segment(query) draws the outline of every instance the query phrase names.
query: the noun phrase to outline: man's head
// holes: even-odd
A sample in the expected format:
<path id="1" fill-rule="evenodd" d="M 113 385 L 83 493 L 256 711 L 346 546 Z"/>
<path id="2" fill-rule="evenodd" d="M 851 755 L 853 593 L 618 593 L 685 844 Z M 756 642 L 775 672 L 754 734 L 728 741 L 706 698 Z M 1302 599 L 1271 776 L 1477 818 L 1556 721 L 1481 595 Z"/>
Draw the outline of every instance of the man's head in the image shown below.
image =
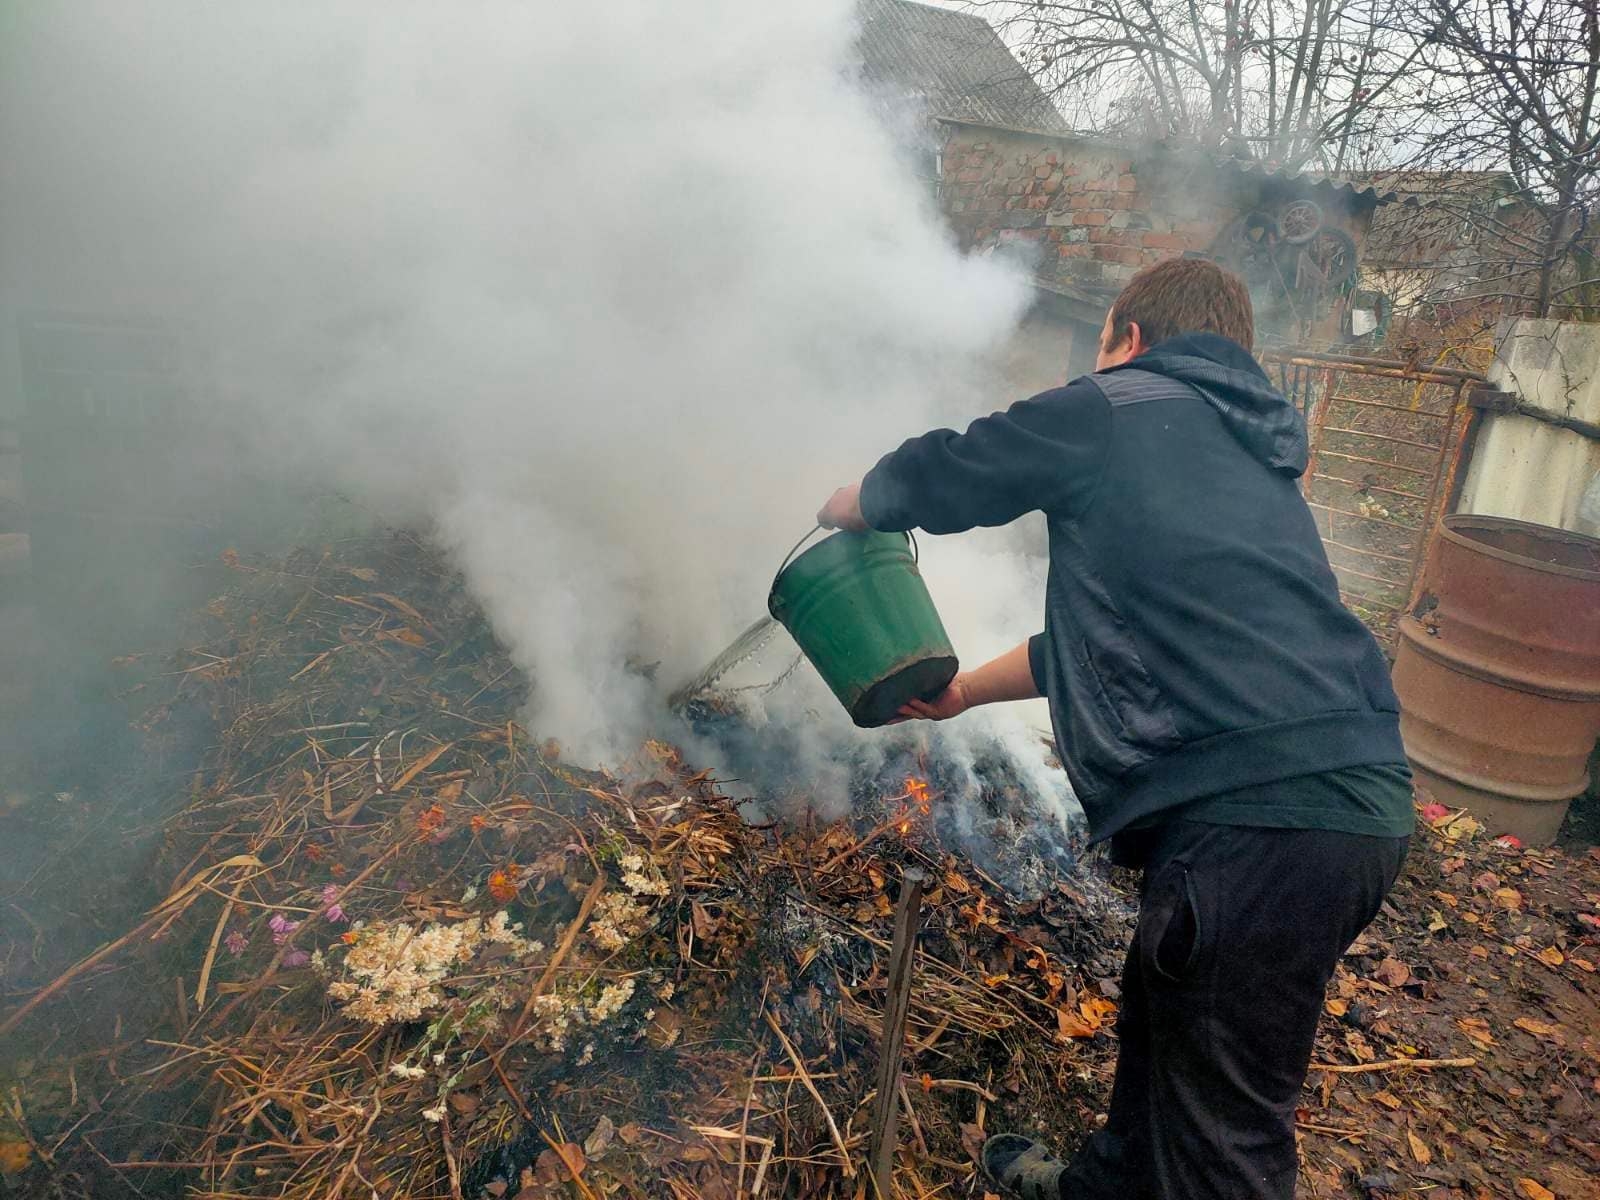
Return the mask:
<path id="1" fill-rule="evenodd" d="M 1239 277 L 1208 260 L 1179 258 L 1161 261 L 1136 273 L 1112 304 L 1102 333 L 1096 371 L 1123 364 L 1166 339 L 1185 333 L 1211 332 L 1227 337 L 1249 350 L 1253 345 L 1253 310 L 1246 285 Z"/>

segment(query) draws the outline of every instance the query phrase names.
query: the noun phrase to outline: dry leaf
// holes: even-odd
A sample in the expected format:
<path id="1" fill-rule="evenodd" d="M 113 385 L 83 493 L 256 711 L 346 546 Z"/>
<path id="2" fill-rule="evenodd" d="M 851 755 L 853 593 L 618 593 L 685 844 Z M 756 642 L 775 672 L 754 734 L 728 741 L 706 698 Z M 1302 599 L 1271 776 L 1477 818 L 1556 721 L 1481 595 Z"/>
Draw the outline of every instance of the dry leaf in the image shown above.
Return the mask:
<path id="1" fill-rule="evenodd" d="M 1507 887 L 1501 887 L 1494 890 L 1491 897 L 1497 906 L 1513 911 L 1521 910 L 1523 898 L 1520 892 L 1513 888 Z"/>
<path id="2" fill-rule="evenodd" d="M 981 1161 L 981 1151 L 986 1138 L 985 1132 L 981 1125 L 963 1122 L 959 1126 L 960 1138 L 963 1148 L 975 1163 Z"/>
<path id="3" fill-rule="evenodd" d="M 1431 1163 L 1433 1156 L 1431 1151 L 1424 1141 L 1413 1132 L 1407 1129 L 1407 1138 L 1412 1156 L 1419 1165 L 1426 1166 Z"/>
<path id="4" fill-rule="evenodd" d="M 1377 1055 L 1368 1041 L 1359 1031 L 1352 1029 L 1345 1032 L 1343 1040 L 1352 1057 L 1359 1063 L 1369 1063 L 1377 1060 Z"/>
<path id="5" fill-rule="evenodd" d="M 1373 1101 L 1392 1111 L 1396 1111 L 1402 1107 L 1402 1101 L 1387 1089 L 1383 1089 L 1371 1096 Z"/>
<path id="6" fill-rule="evenodd" d="M 1595 973 L 1597 969 L 1596 965 L 1592 962 L 1586 959 L 1573 957 L 1570 961 L 1586 973 Z"/>
<path id="7" fill-rule="evenodd" d="M 31 1162 L 32 1151 L 28 1142 L 19 1138 L 13 1139 L 0 1140 L 0 1173 L 21 1173 Z"/>
<path id="8" fill-rule="evenodd" d="M 1395 989 L 1403 986 L 1411 979 L 1411 971 L 1407 965 L 1391 957 L 1386 957 L 1380 963 L 1375 972 L 1376 977 L 1385 984 Z"/>
<path id="9" fill-rule="evenodd" d="M 1076 1014 L 1063 1007 L 1056 1010 L 1058 1029 L 1058 1040 L 1085 1039 L 1093 1037 L 1097 1031 L 1097 1027 L 1089 1024 Z"/>
<path id="10" fill-rule="evenodd" d="M 1552 946 L 1536 953 L 1535 957 L 1551 967 L 1560 967 L 1565 961 L 1565 955 L 1557 948 Z"/>
<path id="11" fill-rule="evenodd" d="M 1556 1200 L 1555 1194 L 1537 1182 L 1529 1178 L 1519 1178 L 1517 1182 L 1518 1188 L 1528 1200 Z"/>
<path id="12" fill-rule="evenodd" d="M 1331 1015 L 1335 1017 L 1344 1017 L 1348 1011 L 1348 1001 L 1341 999 L 1329 999 L 1325 1005 L 1326 1011 Z"/>
<path id="13" fill-rule="evenodd" d="M 1091 996 L 1082 1001 L 1078 1007 L 1085 1019 L 1099 1025 L 1107 1023 L 1117 1012 L 1117 1007 L 1115 1003 L 1102 997 Z"/>
<path id="14" fill-rule="evenodd" d="M 708 909 L 698 901 L 691 901 L 691 909 L 692 925 L 695 937 L 702 940 L 706 940 L 712 937 L 718 926 L 717 920 L 711 916 Z"/>
<path id="15" fill-rule="evenodd" d="M 615 1125 L 608 1116 L 601 1116 L 594 1129 L 584 1141 L 583 1150 L 586 1157 L 590 1159 L 598 1158 L 610 1145 L 617 1132 Z"/>
<path id="16" fill-rule="evenodd" d="M 1557 1024 L 1529 1017 L 1519 1017 L 1512 1023 L 1517 1027 L 1537 1036 L 1546 1037 L 1557 1035 L 1560 1031 L 1561 1027 Z"/>
<path id="17" fill-rule="evenodd" d="M 1466 1017 L 1458 1020 L 1457 1025 L 1470 1040 L 1483 1047 L 1494 1046 L 1494 1039 L 1486 1021 L 1480 1017 Z"/>
<path id="18" fill-rule="evenodd" d="M 350 575 L 366 583 L 372 583 L 377 581 L 378 577 L 377 572 L 369 568 L 347 567 L 346 570 Z"/>

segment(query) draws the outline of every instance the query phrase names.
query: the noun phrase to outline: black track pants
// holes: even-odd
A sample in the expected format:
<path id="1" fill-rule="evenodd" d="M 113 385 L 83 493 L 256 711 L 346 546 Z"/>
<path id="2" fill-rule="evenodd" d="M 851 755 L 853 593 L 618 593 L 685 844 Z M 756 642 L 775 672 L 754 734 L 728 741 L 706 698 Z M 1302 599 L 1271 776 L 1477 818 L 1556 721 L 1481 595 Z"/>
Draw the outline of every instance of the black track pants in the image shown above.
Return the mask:
<path id="1" fill-rule="evenodd" d="M 1342 953 L 1376 914 L 1404 861 L 1408 840 L 1311 830 L 1254 828 L 1179 821 L 1162 828 L 1146 865 L 1139 920 L 1125 968 L 1118 1029 L 1120 1051 L 1107 1126 L 1085 1144 L 1061 1182 L 1062 1200 L 1288 1200 L 1293 1196 L 1297 1170 L 1293 1114 L 1307 1069 L 1327 984 Z"/>

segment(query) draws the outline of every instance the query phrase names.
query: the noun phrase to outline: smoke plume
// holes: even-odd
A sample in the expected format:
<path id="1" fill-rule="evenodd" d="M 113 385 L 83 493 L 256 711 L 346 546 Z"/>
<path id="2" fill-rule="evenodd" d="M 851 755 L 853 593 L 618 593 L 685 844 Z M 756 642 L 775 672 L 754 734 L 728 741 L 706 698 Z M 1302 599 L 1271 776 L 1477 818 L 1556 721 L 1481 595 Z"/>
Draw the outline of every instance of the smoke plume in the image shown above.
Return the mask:
<path id="1" fill-rule="evenodd" d="M 220 407 L 233 487 L 338 486 L 391 520 L 419 522 L 450 548 L 501 637 L 534 681 L 533 725 L 599 761 L 624 754 L 659 721 L 661 694 L 696 669 L 760 612 L 773 569 L 832 487 L 852 480 L 901 437 L 1011 400 L 985 391 L 981 362 L 1006 339 L 1025 297 L 1016 273 L 957 253 L 877 110 L 851 83 L 853 12 L 848 0 L 469 4 L 77 2 L 14 7 L 6 19 L 0 231 L 12 305 L 136 313 L 170 321 L 205 352 L 206 402 Z M 928 539 L 928 575 L 965 661 L 974 662 L 1031 631 L 1040 585 L 1002 543 Z"/>

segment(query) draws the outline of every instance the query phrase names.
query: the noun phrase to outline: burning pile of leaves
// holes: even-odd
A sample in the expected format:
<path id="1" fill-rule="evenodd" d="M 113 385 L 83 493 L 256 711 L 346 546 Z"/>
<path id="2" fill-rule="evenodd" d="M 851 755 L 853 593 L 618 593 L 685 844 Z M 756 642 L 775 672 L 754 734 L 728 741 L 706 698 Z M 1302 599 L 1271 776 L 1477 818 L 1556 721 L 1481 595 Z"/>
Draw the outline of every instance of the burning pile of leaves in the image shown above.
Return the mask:
<path id="1" fill-rule="evenodd" d="M 1110 1061 L 1118 953 L 1132 909 L 1104 880 L 1065 875 L 1025 904 L 941 843 L 934 812 L 943 800 L 927 777 L 900 778 L 847 821 L 753 825 L 712 778 L 657 742 L 610 775 L 573 768 L 516 724 L 524 687 L 451 571 L 428 548 L 397 534 L 261 565 L 233 561 L 242 586 L 207 608 L 208 637 L 184 659 L 177 703 L 208 705 L 219 733 L 182 812 L 169 822 L 162 867 L 171 889 L 143 923 L 110 949 L 137 958 L 152 991 L 177 998 L 168 1026 L 119 1051 L 101 1113 L 63 1140 L 34 1146 L 63 1176 L 99 1167 L 205 1197 L 444 1197 L 848 1195 L 861 1191 L 895 901 L 907 866 L 929 877 L 910 1001 L 898 1192 L 921 1197 L 973 1178 L 973 1154 L 1001 1097 L 1039 1114 L 1089 1113 L 1071 1102 Z"/>
<path id="2" fill-rule="evenodd" d="M 657 742 L 608 775 L 577 769 L 517 725 L 525 687 L 454 575 L 425 545 L 395 534 L 263 564 L 231 561 L 241 586 L 208 607 L 200 647 L 185 654 L 169 709 L 204 707 L 218 732 L 166 834 L 160 901 L 138 925 L 0 1019 L 0 1037 L 138 992 L 171 999 L 153 1028 L 116 1028 L 106 1044 L 52 1050 L 60 1069 L 38 1071 L 0 1113 L 0 1173 L 40 1195 L 434 1199 L 864 1197 L 896 908 L 908 867 L 928 879 L 911 979 L 893 1189 L 902 1198 L 986 1194 L 974 1158 L 986 1133 L 1020 1129 L 1069 1150 L 1104 1109 L 1114 1060 L 1118 973 L 1135 909 L 1120 877 L 1103 864 L 1033 856 L 1024 875 L 953 847 L 948 769 L 907 751 L 844 821 L 755 822 L 735 791 Z M 1600 856 L 1527 850 L 1437 806 L 1425 808 L 1405 878 L 1337 973 L 1299 1119 L 1303 1194 L 1315 1197 L 1600 1197 Z"/>

